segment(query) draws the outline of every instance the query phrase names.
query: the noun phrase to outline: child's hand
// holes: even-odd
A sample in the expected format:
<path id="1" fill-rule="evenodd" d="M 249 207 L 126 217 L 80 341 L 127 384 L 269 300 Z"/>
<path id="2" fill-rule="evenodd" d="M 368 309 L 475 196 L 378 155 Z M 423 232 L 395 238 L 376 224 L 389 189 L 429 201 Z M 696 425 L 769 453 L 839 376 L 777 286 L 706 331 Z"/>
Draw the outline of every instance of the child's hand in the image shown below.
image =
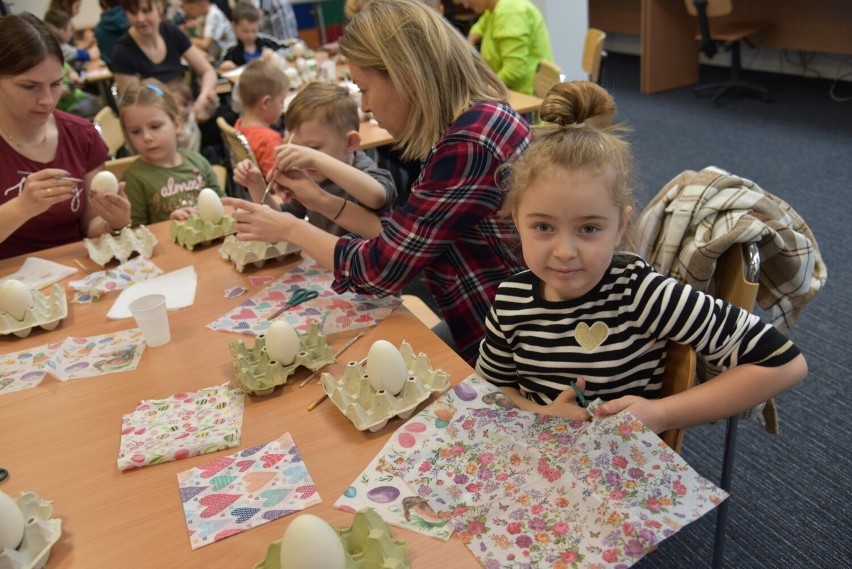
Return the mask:
<path id="1" fill-rule="evenodd" d="M 596 416 L 601 417 L 617 414 L 623 410 L 627 410 L 649 429 L 658 434 L 667 429 L 664 425 L 661 409 L 660 400 L 653 400 L 635 396 L 624 396 L 617 399 L 609 401 L 597 407 L 595 411 Z"/>
<path id="2" fill-rule="evenodd" d="M 192 214 L 197 214 L 197 208 L 193 207 L 184 207 L 172 211 L 170 215 L 170 219 L 180 221 L 185 221 L 189 219 Z"/>
<path id="3" fill-rule="evenodd" d="M 234 170 L 234 180 L 241 185 L 247 187 L 251 187 L 260 186 L 265 187 L 266 183 L 260 170 L 251 160 L 245 159 L 237 164 Z"/>
<path id="4" fill-rule="evenodd" d="M 573 388 L 569 387 L 561 392 L 549 405 L 543 406 L 542 412 L 550 415 L 575 420 L 589 421 L 591 418 L 588 411 L 577 403 L 577 395 Z M 585 387 L 585 381 L 583 377 L 577 378 L 577 387 L 582 392 Z"/>
<path id="5" fill-rule="evenodd" d="M 222 72 L 226 72 L 234 69 L 237 67 L 235 63 L 234 62 L 229 60 L 225 60 L 219 65 L 218 69 L 220 73 Z"/>
<path id="6" fill-rule="evenodd" d="M 283 173 L 287 174 L 290 170 L 297 169 L 301 169 L 305 171 L 309 174 L 314 174 L 321 171 L 322 160 L 330 157 L 318 150 L 292 143 L 288 143 L 277 148 L 276 160 L 274 168 Z"/>

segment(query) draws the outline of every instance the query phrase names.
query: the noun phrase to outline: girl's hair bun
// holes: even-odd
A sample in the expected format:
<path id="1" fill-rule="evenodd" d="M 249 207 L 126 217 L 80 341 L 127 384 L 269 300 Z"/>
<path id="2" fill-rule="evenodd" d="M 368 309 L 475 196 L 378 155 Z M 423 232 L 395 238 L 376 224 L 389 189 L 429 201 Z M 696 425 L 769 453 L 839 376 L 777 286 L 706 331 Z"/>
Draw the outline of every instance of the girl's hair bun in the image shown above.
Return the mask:
<path id="1" fill-rule="evenodd" d="M 616 107 L 613 98 L 605 89 L 590 81 L 573 81 L 557 84 L 550 89 L 544 99 L 539 111 L 539 115 L 542 120 L 553 125 L 572 128 L 578 128 L 588 126 L 605 129 L 613 125 Z"/>

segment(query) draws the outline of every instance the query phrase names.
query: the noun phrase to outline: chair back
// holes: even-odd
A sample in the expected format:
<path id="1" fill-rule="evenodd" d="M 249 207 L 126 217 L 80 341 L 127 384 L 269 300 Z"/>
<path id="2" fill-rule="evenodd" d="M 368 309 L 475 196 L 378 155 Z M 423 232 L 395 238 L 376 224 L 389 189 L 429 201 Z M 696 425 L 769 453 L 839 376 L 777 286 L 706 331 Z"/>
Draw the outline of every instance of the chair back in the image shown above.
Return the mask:
<path id="1" fill-rule="evenodd" d="M 533 94 L 537 97 L 544 98 L 550 88 L 564 80 L 559 67 L 555 64 L 546 60 L 540 61 L 534 78 L 533 87 Z"/>
<path id="2" fill-rule="evenodd" d="M 589 80 L 595 83 L 599 83 L 604 52 L 603 48 L 606 37 L 606 33 L 601 30 L 594 28 L 589 28 L 586 33 L 582 60 L 582 68 L 589 75 Z"/>
<path id="3" fill-rule="evenodd" d="M 257 161 L 245 136 L 228 123 L 224 118 L 220 116 L 216 120 L 226 147 L 227 148 L 232 170 L 240 161 L 247 159 L 251 159 L 257 166 Z"/>
<path id="4" fill-rule="evenodd" d="M 689 14 L 694 17 L 698 17 L 699 13 L 699 5 L 705 5 L 705 16 L 712 18 L 727 15 L 732 12 L 732 0 L 684 0 L 685 6 Z"/>
<path id="5" fill-rule="evenodd" d="M 107 145 L 110 157 L 115 158 L 120 149 L 125 146 L 125 140 L 120 121 L 112 108 L 106 106 L 99 111 L 93 118 L 93 124 Z"/>
<path id="6" fill-rule="evenodd" d="M 223 192 L 226 191 L 227 183 L 228 172 L 226 167 L 220 164 L 211 165 L 213 171 L 216 175 L 219 185 L 219 187 Z"/>
<path id="7" fill-rule="evenodd" d="M 139 155 L 130 156 L 116 159 L 107 160 L 104 164 L 105 169 L 111 172 L 120 180 L 122 179 L 124 173 L 131 164 L 133 164 Z"/>
<path id="8" fill-rule="evenodd" d="M 693 386 L 695 381 L 697 360 L 695 352 L 689 345 L 679 344 L 673 341 L 668 341 L 666 348 L 666 362 L 664 370 L 663 382 L 660 397 L 664 398 L 684 391 Z M 678 454 L 681 449 L 685 430 L 682 428 L 666 430 L 658 436 Z"/>

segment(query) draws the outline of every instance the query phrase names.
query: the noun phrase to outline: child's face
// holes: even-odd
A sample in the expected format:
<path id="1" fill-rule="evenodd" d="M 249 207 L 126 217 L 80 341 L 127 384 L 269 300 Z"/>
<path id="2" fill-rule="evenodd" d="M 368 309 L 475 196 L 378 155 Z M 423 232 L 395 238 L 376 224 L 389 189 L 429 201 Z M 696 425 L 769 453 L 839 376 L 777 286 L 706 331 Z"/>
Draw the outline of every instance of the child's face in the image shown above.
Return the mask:
<path id="1" fill-rule="evenodd" d="M 627 218 L 614 202 L 608 187 L 608 178 L 604 175 L 593 175 L 584 169 L 571 171 L 556 166 L 549 172 L 539 174 L 526 189 L 513 216 L 520 235 L 524 259 L 528 267 L 543 283 L 542 297 L 550 301 L 574 300 L 591 291 L 604 275 L 623 236 Z"/>
<path id="2" fill-rule="evenodd" d="M 352 151 L 349 147 L 346 133 L 320 120 L 311 120 L 303 123 L 293 130 L 290 142 L 318 150 L 336 159 L 349 164 Z M 309 173 L 316 182 L 323 182 L 326 178 L 315 171 L 309 171 Z"/>
<path id="3" fill-rule="evenodd" d="M 129 141 L 134 148 L 146 162 L 159 166 L 172 166 L 177 152 L 177 136 L 178 126 L 164 110 L 152 105 L 133 105 L 122 110 L 122 119 Z"/>
<path id="4" fill-rule="evenodd" d="M 209 2 L 199 1 L 192 2 L 183 2 L 181 7 L 186 15 L 191 18 L 195 18 L 206 14 L 209 9 Z"/>
<path id="5" fill-rule="evenodd" d="M 284 100 L 287 94 L 283 92 L 270 98 L 262 109 L 262 117 L 265 122 L 270 125 L 276 124 L 281 119 L 284 104 Z"/>
<path id="6" fill-rule="evenodd" d="M 65 27 L 58 29 L 59 34 L 64 43 L 69 43 L 74 35 L 73 23 L 69 22 Z"/>
<path id="7" fill-rule="evenodd" d="M 259 22 L 250 22 L 246 20 L 240 20 L 234 27 L 234 31 L 237 38 L 244 46 L 255 46 L 259 30 Z"/>

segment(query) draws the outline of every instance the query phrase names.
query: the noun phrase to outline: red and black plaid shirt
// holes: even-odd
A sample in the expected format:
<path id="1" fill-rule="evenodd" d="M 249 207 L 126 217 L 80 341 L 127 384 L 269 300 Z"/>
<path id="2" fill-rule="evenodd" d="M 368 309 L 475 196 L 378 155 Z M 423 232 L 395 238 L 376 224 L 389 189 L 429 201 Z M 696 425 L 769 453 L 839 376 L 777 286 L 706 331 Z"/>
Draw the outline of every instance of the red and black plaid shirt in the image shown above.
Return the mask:
<path id="1" fill-rule="evenodd" d="M 462 356 L 473 366 L 478 354 L 478 346 L 484 335 L 484 321 L 500 282 L 524 268 L 512 219 L 496 217 L 506 193 L 496 186 L 495 175 L 498 167 L 523 152 L 529 144 L 529 125 L 507 104 L 483 101 L 475 104 L 458 118 L 432 149 L 405 205 L 397 208 L 383 222 L 383 231 L 374 239 L 366 240 L 349 235 L 338 240 L 335 252 L 335 291 L 352 290 L 367 294 L 386 295 L 397 294 L 422 270 Z"/>

